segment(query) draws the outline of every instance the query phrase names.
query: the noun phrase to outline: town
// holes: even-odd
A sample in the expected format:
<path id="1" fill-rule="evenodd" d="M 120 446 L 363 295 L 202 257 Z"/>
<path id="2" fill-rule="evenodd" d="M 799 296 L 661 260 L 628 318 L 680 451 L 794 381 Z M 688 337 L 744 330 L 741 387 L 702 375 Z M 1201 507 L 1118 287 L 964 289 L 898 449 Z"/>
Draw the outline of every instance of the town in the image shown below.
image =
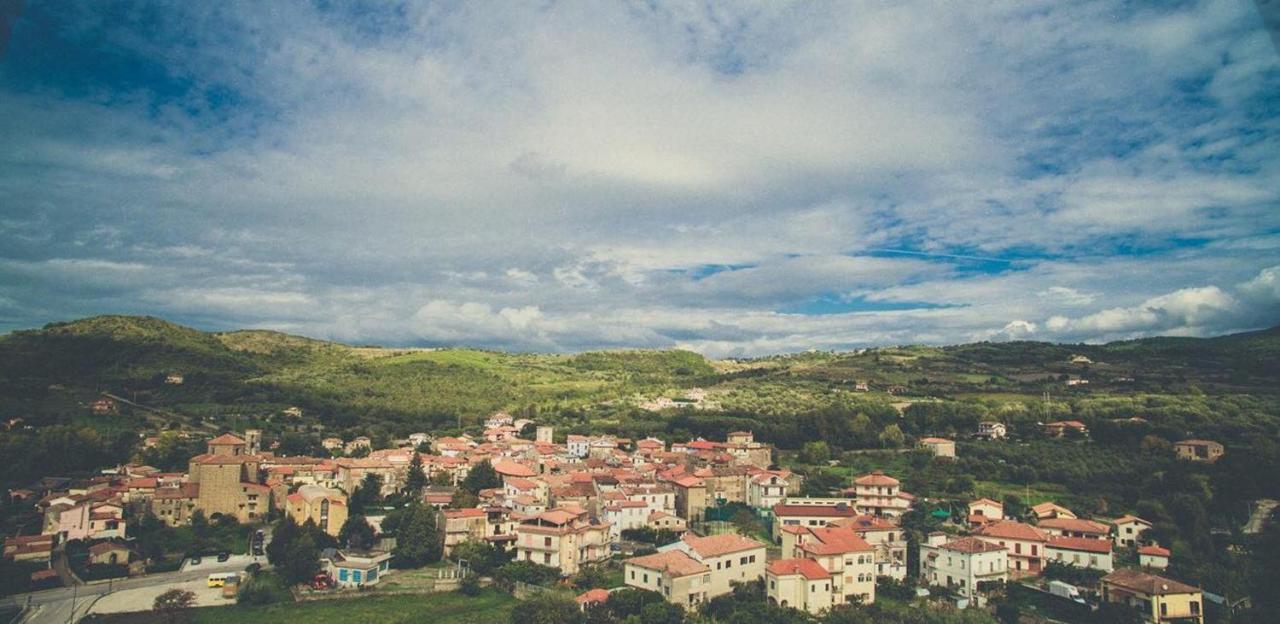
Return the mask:
<path id="1" fill-rule="evenodd" d="M 1088 518 L 1052 501 L 1008 511 L 1002 501 L 979 497 L 954 510 L 904 490 L 899 479 L 879 469 L 858 475 L 821 496 L 807 495 L 803 476 L 778 465 L 775 449 L 746 431 L 731 432 L 722 440 L 666 441 L 556 432 L 554 428 L 500 412 L 488 418 L 479 434 L 440 437 L 418 432 L 379 449 L 366 437 L 323 439 L 329 457 L 279 454 L 279 443 L 254 428 L 207 438 L 184 472 L 163 472 L 147 465 L 127 464 L 75 481 L 52 475 L 7 495 L 40 516 L 40 533 L 4 539 L 4 559 L 37 566 L 28 579 L 34 589 L 112 578 L 154 579 L 146 587 L 98 597 L 89 613 L 171 608 L 174 600 L 186 606 L 252 603 L 274 590 L 292 598 L 362 596 L 412 576 L 434 593 L 450 589 L 474 595 L 490 584 L 542 609 L 560 589 L 569 591 L 580 617 L 602 616 L 629 591 L 657 597 L 680 613 L 696 614 L 721 598 L 820 617 L 842 608 L 864 609 L 887 597 L 956 611 L 984 609 L 1016 592 L 1079 619 L 1128 614 L 1135 621 L 1204 623 L 1208 604 L 1201 588 L 1166 575 L 1171 550 L 1146 535 L 1153 523 L 1129 512 Z M 165 550 L 156 536 L 175 529 L 194 530 L 198 540 L 169 571 L 155 565 Z M 1188 439 L 1174 445 L 1180 461 L 1212 463 L 1224 455 L 1221 443 Z M 923 437 L 915 451 L 935 462 L 955 461 L 957 445 L 951 438 Z M 1089 435 L 1083 423 L 1059 420 L 1042 426 L 1047 438 Z M 1000 422 L 984 421 L 971 434 L 976 439 L 1003 440 L 1008 432 Z M 227 552 L 210 551 L 208 536 L 220 530 L 232 538 Z M 926 534 L 905 520 L 923 514 L 936 521 Z"/>

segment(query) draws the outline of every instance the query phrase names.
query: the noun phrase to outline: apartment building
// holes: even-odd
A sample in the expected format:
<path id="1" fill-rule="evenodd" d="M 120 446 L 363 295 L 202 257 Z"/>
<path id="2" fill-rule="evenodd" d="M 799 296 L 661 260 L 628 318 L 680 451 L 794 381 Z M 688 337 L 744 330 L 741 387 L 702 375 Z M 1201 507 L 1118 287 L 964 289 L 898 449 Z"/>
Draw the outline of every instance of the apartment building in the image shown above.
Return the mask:
<path id="1" fill-rule="evenodd" d="M 1189 624 L 1204 624 L 1202 593 L 1199 588 L 1171 579 L 1130 568 L 1122 568 L 1111 573 L 1101 579 L 1102 599 L 1107 602 L 1126 604 L 1139 610 L 1142 614 L 1144 621 L 1155 623 L 1178 622 Z"/>
<path id="2" fill-rule="evenodd" d="M 911 507 L 911 496 L 901 491 L 899 479 L 886 475 L 881 469 L 854 479 L 852 491 L 857 500 L 856 505 L 858 513 L 878 516 L 899 517 Z"/>
<path id="3" fill-rule="evenodd" d="M 955 538 L 940 532 L 931 533 L 920 547 L 920 577 L 926 584 L 950 587 L 962 596 L 976 600 L 988 584 L 996 584 L 1009 580 L 1008 548 L 972 536 Z"/>
<path id="4" fill-rule="evenodd" d="M 1044 568 L 1045 548 L 1049 541 L 1049 535 L 1037 527 L 1023 523 L 1009 520 L 1002 520 L 982 526 L 974 530 L 973 536 L 981 540 L 1008 548 L 1008 555 L 1010 576 L 1015 579 L 1024 576 L 1037 574 Z"/>
<path id="5" fill-rule="evenodd" d="M 1071 537 L 1053 536 L 1045 547 L 1045 561 L 1052 561 L 1081 568 L 1101 570 L 1107 572 L 1113 571 L 1112 542 L 1107 539 L 1098 539 L 1083 537 Z"/>
<path id="6" fill-rule="evenodd" d="M 832 575 L 814 560 L 803 558 L 773 560 L 766 568 L 766 592 L 769 602 L 773 604 L 802 610 L 815 615 L 832 606 Z"/>
<path id="7" fill-rule="evenodd" d="M 680 541 L 661 547 L 656 554 L 629 559 L 624 562 L 624 578 L 626 585 L 660 592 L 670 601 L 690 609 L 715 597 L 732 591 L 732 583 L 753 581 L 763 577 L 766 565 L 766 545 L 735 534 L 699 537 L 686 534 Z"/>
<path id="8" fill-rule="evenodd" d="M 610 532 L 608 525 L 593 522 L 585 511 L 575 509 L 555 508 L 525 519 L 515 527 L 516 541 L 516 560 L 531 561 L 539 564 L 557 568 L 566 576 L 576 574 L 582 565 L 606 560 L 609 556 Z"/>

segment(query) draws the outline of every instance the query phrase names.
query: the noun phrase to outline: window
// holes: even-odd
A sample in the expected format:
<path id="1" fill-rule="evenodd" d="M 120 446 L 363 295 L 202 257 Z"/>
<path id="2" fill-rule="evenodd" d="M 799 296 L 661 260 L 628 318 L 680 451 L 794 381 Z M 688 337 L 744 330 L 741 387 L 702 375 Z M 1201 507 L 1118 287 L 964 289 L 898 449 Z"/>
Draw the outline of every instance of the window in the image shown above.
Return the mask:
<path id="1" fill-rule="evenodd" d="M 630 577 L 633 581 L 635 578 L 635 572 L 636 571 L 632 570 L 630 572 Z"/>
<path id="2" fill-rule="evenodd" d="M 748 562 L 748 557 L 745 556 L 740 558 L 740 565 L 746 565 Z"/>
<path id="3" fill-rule="evenodd" d="M 755 563 L 756 561 L 756 555 L 751 555 L 749 558 L 749 562 L 751 563 Z"/>
<path id="4" fill-rule="evenodd" d="M 550 537 L 544 537 L 544 546 L 549 548 L 552 544 L 552 538 Z"/>
<path id="5" fill-rule="evenodd" d="M 1200 611 L 1200 603 L 1197 601 L 1190 601 L 1189 604 L 1192 615 L 1199 615 Z"/>
<path id="6" fill-rule="evenodd" d="M 551 554 L 549 553 L 544 553 L 544 564 L 550 565 L 551 561 Z"/>

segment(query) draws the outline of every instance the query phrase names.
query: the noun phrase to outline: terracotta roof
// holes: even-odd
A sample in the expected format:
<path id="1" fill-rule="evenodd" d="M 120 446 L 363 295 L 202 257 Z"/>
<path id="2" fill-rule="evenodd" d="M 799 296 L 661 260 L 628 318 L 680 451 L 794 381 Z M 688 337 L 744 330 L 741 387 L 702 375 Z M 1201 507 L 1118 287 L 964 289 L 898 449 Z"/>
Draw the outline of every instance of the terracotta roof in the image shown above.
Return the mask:
<path id="1" fill-rule="evenodd" d="M 978 528 L 974 531 L 975 535 L 990 537 L 1044 542 L 1048 542 L 1048 535 L 1037 527 L 1016 521 L 1002 520 Z"/>
<path id="2" fill-rule="evenodd" d="M 172 499 L 197 498 L 199 495 L 199 483 L 184 483 L 177 487 L 157 488 L 154 495 L 154 499 Z"/>
<path id="3" fill-rule="evenodd" d="M 668 572 L 674 576 L 684 576 L 703 573 L 710 571 L 710 567 L 698 561 L 681 550 L 672 550 L 625 560 L 624 563 L 648 569 Z"/>
<path id="4" fill-rule="evenodd" d="M 767 569 L 769 573 L 778 576 L 801 575 L 810 580 L 818 580 L 831 578 L 830 574 L 819 564 L 815 560 L 804 558 L 793 558 L 776 560 L 770 563 Z"/>
<path id="5" fill-rule="evenodd" d="M 854 480 L 855 485 L 878 486 L 895 486 L 900 484 L 899 480 L 884 474 L 882 470 L 874 470 L 869 474 L 861 476 Z"/>
<path id="6" fill-rule="evenodd" d="M 1155 545 L 1151 545 L 1147 546 L 1142 546 L 1137 549 L 1138 554 L 1143 555 L 1165 557 L 1170 557 L 1171 553 L 1168 549 Z"/>
<path id="7" fill-rule="evenodd" d="M 931 444 L 948 443 L 954 443 L 954 441 L 949 439 L 936 437 L 929 437 L 920 439 L 921 443 Z"/>
<path id="8" fill-rule="evenodd" d="M 110 542 L 101 542 L 96 544 L 95 544 L 89 548 L 89 553 L 95 556 L 117 551 L 123 551 L 127 552 L 129 549 L 122 545 Z"/>
<path id="9" fill-rule="evenodd" d="M 855 508 L 851 505 L 842 507 L 822 505 L 791 505 L 780 503 L 773 507 L 774 517 L 789 516 L 823 517 L 842 518 L 850 518 L 859 515 Z"/>
<path id="10" fill-rule="evenodd" d="M 979 505 L 986 505 L 998 507 L 1003 508 L 1003 504 L 988 498 L 981 498 L 968 503 L 969 507 L 973 507 Z"/>
<path id="11" fill-rule="evenodd" d="M 1199 588 L 1174 580 L 1130 568 L 1121 568 L 1103 577 L 1102 582 L 1135 592 L 1150 595 L 1160 595 L 1201 592 Z"/>
<path id="12" fill-rule="evenodd" d="M 1113 524 L 1121 524 L 1136 523 L 1143 524 L 1147 526 L 1151 526 L 1151 522 L 1145 520 L 1139 517 L 1128 514 L 1112 520 Z"/>
<path id="13" fill-rule="evenodd" d="M 754 540 L 735 534 L 714 535 L 716 536 L 698 537 L 687 535 L 682 539 L 689 548 L 703 557 L 713 557 L 746 550 L 767 548 L 766 546 Z"/>
<path id="14" fill-rule="evenodd" d="M 502 459 L 491 463 L 493 468 L 499 475 L 514 477 L 531 477 L 536 476 L 536 472 L 528 467 L 511 460 Z"/>
<path id="15" fill-rule="evenodd" d="M 810 528 L 809 532 L 813 540 L 807 540 L 799 547 L 807 552 L 820 555 L 827 555 L 852 552 L 862 552 L 875 550 L 872 546 L 850 528 L 834 527 L 821 527 L 819 528 Z"/>
<path id="16" fill-rule="evenodd" d="M 1109 554 L 1112 550 L 1112 544 L 1110 540 L 1075 537 L 1052 537 L 1048 543 L 1048 547 L 1058 549 L 1082 551 L 1103 554 Z"/>
<path id="17" fill-rule="evenodd" d="M 939 547 L 948 550 L 965 553 L 980 553 L 1006 550 L 1006 547 L 995 544 L 979 539 L 975 537 L 967 536 L 943 544 Z"/>
<path id="18" fill-rule="evenodd" d="M 602 603 L 608 600 L 609 594 L 608 590 L 598 588 L 589 590 L 579 595 L 575 599 L 578 604 L 585 604 Z"/>
<path id="19" fill-rule="evenodd" d="M 486 515 L 486 511 L 484 509 L 474 508 L 469 508 L 465 509 L 449 509 L 442 511 L 446 519 L 471 518 L 478 517 L 482 517 Z"/>
<path id="20" fill-rule="evenodd" d="M 866 514 L 862 514 L 849 518 L 843 518 L 829 522 L 833 526 L 838 526 L 847 527 L 858 531 L 881 530 L 892 530 L 898 528 L 898 524 L 890 518 L 883 517 Z"/>
<path id="21" fill-rule="evenodd" d="M 243 445 L 247 444 L 245 440 L 237 436 L 230 433 L 225 433 L 208 441 L 208 445 L 222 446 L 225 445 Z"/>
<path id="22" fill-rule="evenodd" d="M 700 487 L 704 483 L 702 479 L 694 476 L 686 476 L 681 478 L 672 480 L 672 483 L 684 488 Z"/>
<path id="23" fill-rule="evenodd" d="M 1100 534 L 1106 535 L 1111 529 L 1107 526 L 1093 521 L 1073 518 L 1049 518 L 1039 521 L 1038 526 L 1044 529 L 1053 529 L 1065 531 Z"/>

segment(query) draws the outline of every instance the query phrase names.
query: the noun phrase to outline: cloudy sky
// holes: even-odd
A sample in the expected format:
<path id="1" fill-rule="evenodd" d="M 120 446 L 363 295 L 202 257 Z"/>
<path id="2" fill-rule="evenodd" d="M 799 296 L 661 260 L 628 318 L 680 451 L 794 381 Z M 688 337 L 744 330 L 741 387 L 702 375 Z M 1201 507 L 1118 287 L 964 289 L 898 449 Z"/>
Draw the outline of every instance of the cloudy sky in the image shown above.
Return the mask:
<path id="1" fill-rule="evenodd" d="M 1253 1 L 1185 2 L 732 2 L 310 2 L 27 2 L 0 58 L 0 332 L 99 313 L 153 314 L 204 329 L 263 327 L 357 343 L 472 346 L 539 351 L 682 346 L 716 356 L 897 344 L 1019 339 L 1094 341 L 1149 335 L 1210 335 L 1280 325 L 1280 58 Z"/>

